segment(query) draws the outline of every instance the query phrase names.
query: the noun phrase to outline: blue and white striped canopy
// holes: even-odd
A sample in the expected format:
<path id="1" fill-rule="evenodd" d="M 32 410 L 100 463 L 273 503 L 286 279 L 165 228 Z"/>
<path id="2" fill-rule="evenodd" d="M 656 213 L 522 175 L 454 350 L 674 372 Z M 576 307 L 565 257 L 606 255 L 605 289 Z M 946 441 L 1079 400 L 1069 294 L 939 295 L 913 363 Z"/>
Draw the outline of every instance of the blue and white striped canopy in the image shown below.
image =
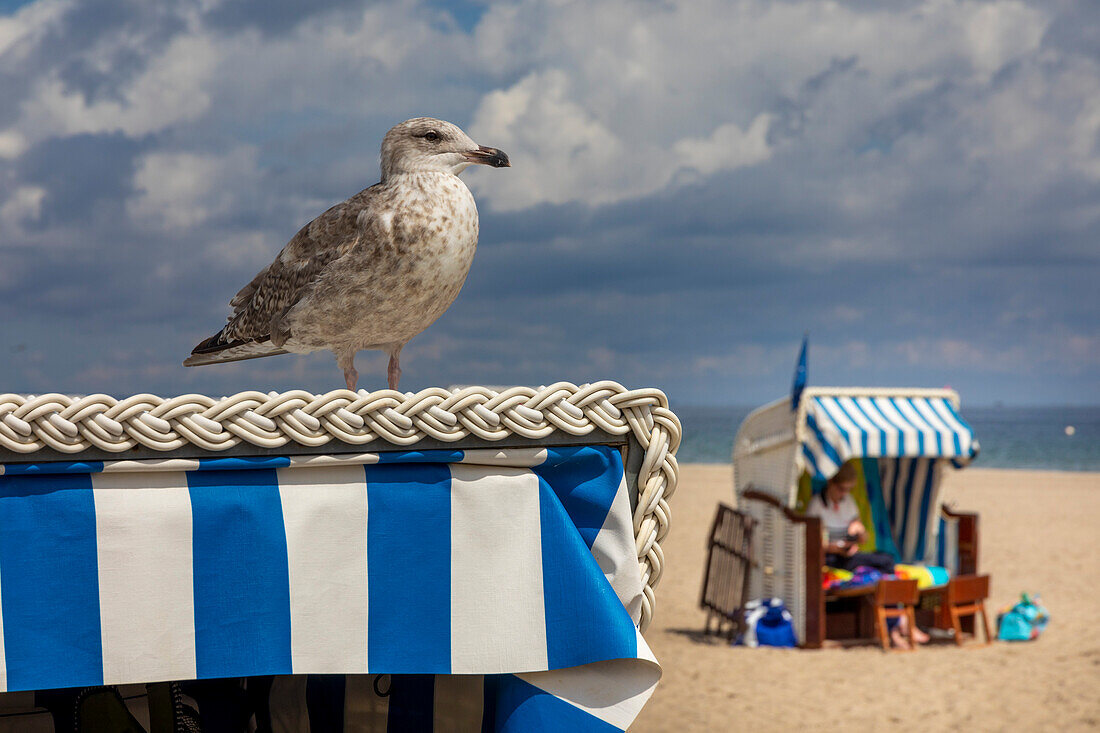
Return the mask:
<path id="1" fill-rule="evenodd" d="M 805 419 L 806 428 L 802 448 L 806 470 L 815 478 L 829 478 L 847 459 L 867 457 L 941 457 L 967 461 L 977 453 L 977 443 L 970 427 L 959 415 L 950 400 L 944 397 L 829 396 L 815 395 L 808 401 Z"/>
<path id="2" fill-rule="evenodd" d="M 572 729 L 626 729 L 654 688 L 661 672 L 636 627 L 643 592 L 620 453 L 608 447 L 515 450 L 429 451 L 333 456 L 17 464 L 0 467 L 0 691 L 262 675 L 402 673 L 425 675 L 485 675 L 487 729 L 506 729 L 505 720 L 525 729 L 540 716 L 569 721 Z"/>

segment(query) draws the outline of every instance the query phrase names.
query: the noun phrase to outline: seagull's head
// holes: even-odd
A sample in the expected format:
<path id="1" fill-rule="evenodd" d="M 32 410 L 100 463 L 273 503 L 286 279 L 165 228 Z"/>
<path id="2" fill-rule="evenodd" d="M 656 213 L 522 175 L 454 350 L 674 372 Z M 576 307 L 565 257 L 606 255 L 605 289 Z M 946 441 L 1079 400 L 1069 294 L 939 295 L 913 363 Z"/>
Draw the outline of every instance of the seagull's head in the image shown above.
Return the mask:
<path id="1" fill-rule="evenodd" d="M 404 173 L 427 172 L 448 172 L 456 175 L 472 164 L 482 164 L 494 167 L 510 167 L 508 155 L 498 149 L 480 146 L 456 125 L 446 121 L 425 117 L 408 119 L 389 130 L 383 140 L 381 150 L 381 164 L 382 178 Z"/>

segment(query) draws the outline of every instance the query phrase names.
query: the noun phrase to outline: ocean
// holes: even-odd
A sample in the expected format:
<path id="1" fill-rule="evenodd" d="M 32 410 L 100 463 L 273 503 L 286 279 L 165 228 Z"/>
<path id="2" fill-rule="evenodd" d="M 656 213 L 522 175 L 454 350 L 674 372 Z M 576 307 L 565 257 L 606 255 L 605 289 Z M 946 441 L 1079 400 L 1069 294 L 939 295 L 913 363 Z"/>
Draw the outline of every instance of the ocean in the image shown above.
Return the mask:
<path id="1" fill-rule="evenodd" d="M 980 454 L 972 465 L 981 467 L 1042 469 L 1076 471 L 1100 471 L 1100 406 L 1088 407 L 982 407 L 968 408 L 964 406 L 961 413 L 973 429 L 981 447 Z M 677 457 L 682 462 L 730 462 L 733 437 L 740 424 L 753 407 L 683 407 L 673 404 L 672 408 L 684 425 L 683 441 Z M 1073 435 L 1067 435 L 1067 426 L 1072 426 Z"/>

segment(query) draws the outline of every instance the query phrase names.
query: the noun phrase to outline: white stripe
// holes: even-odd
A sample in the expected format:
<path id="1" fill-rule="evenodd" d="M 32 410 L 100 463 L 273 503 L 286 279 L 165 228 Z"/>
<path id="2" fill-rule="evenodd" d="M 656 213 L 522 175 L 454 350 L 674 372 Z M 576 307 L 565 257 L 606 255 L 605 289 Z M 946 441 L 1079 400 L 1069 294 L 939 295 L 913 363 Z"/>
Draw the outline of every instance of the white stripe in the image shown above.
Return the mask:
<path id="1" fill-rule="evenodd" d="M 896 454 L 897 437 L 899 433 L 898 429 L 883 416 L 874 402 L 869 397 L 858 397 L 855 401 L 864 411 L 868 417 L 879 429 L 885 433 L 885 443 L 880 446 L 880 456 L 890 456 Z M 880 436 L 881 441 L 884 436 Z"/>
<path id="2" fill-rule="evenodd" d="M 862 430 L 846 416 L 834 398 L 823 399 L 820 403 L 828 413 L 828 417 L 848 435 L 848 454 L 845 458 L 855 456 L 860 457 L 864 456 L 861 442 Z"/>
<path id="3" fill-rule="evenodd" d="M 605 521 L 593 543 L 591 551 L 601 569 L 636 625 L 640 619 L 643 595 L 643 586 L 633 530 L 633 525 L 628 492 L 624 475 L 621 481 Z"/>
<path id="4" fill-rule="evenodd" d="M 856 423 L 862 433 L 867 435 L 867 456 L 882 456 L 881 436 L 877 427 L 861 411 L 852 398 L 848 397 L 842 397 L 837 400 L 838 404 L 844 409 L 852 421 Z"/>
<path id="5" fill-rule="evenodd" d="M 196 459 L 150 459 L 148 460 L 124 460 L 104 462 L 102 473 L 149 472 L 170 471 L 183 472 L 199 469 L 200 461 Z"/>
<path id="6" fill-rule="evenodd" d="M 497 466 L 530 467 L 539 466 L 547 460 L 548 454 L 546 448 L 510 448 L 506 449 L 481 449 L 465 450 L 460 463 Z"/>
<path id="7" fill-rule="evenodd" d="M 148 472 L 167 471 L 192 471 L 200 468 L 201 462 L 197 459 L 143 459 L 132 460 L 105 461 L 102 473 Z M 303 455 L 287 457 L 291 466 L 314 466 L 360 464 L 374 464 L 379 461 L 378 453 L 354 453 L 352 454 Z M 220 457 L 213 454 L 210 458 L 215 460 Z"/>
<path id="8" fill-rule="evenodd" d="M 900 455 L 909 456 L 918 455 L 917 430 L 901 415 L 888 398 L 874 398 L 874 403 L 884 418 L 894 425 L 895 429 L 903 435 L 902 449 Z"/>
<path id="9" fill-rule="evenodd" d="M 946 400 L 941 399 L 932 401 L 932 406 L 948 426 L 959 435 L 960 439 L 961 455 L 965 457 L 969 456 L 973 437 L 972 433 L 961 424 L 955 417 Z"/>
<path id="10" fill-rule="evenodd" d="M 924 436 L 924 450 L 918 454 L 928 456 L 937 455 L 935 443 L 936 439 L 936 431 L 923 419 L 906 398 L 898 398 L 896 401 L 898 409 L 901 413 L 916 430 Z"/>
<path id="11" fill-rule="evenodd" d="M 329 466 L 355 464 L 353 465 L 375 464 L 379 462 L 379 455 L 375 453 L 357 453 L 351 454 L 300 455 L 289 456 L 291 467 L 308 466 Z"/>
<path id="12" fill-rule="evenodd" d="M 947 568 L 952 575 L 957 575 L 959 570 L 958 543 L 958 530 L 959 524 L 957 519 L 948 517 L 943 528 L 946 534 L 944 546 L 944 551 L 943 566 Z"/>
<path id="13" fill-rule="evenodd" d="M 954 433 L 933 409 L 928 400 L 922 399 L 915 399 L 912 401 L 922 416 L 937 432 L 940 436 L 940 440 L 942 448 L 940 455 L 947 457 L 957 456 L 954 445 Z"/>
<path id="14" fill-rule="evenodd" d="M 538 476 L 529 470 L 504 467 L 486 467 L 451 464 L 451 673 L 502 673 L 519 669 L 544 669 L 548 663 L 544 608 Z"/>
<path id="15" fill-rule="evenodd" d="M 920 508 L 925 492 L 925 483 L 929 461 L 920 459 L 910 459 L 910 465 L 913 491 L 906 512 L 908 523 L 904 544 L 903 557 L 909 561 L 919 561 L 923 559 L 916 557 L 918 535 L 921 523 Z"/>
<path id="16" fill-rule="evenodd" d="M 195 678 L 196 674 L 192 555 L 192 517 L 186 474 L 178 472 L 99 474 L 91 475 L 96 516 L 98 572 L 104 684 Z"/>
<path id="17" fill-rule="evenodd" d="M 640 632 L 637 636 L 638 659 L 614 659 L 561 670 L 522 674 L 517 676 L 544 691 L 554 695 L 593 716 L 621 730 L 626 730 L 636 718 L 654 690 L 661 676 L 661 670 Z"/>
<path id="18" fill-rule="evenodd" d="M 293 673 L 367 672 L 367 493 L 364 471 L 359 465 L 278 469 L 278 480 L 287 544 L 290 593 L 292 665 Z"/>
<path id="19" fill-rule="evenodd" d="M 943 468 L 943 460 L 933 458 L 928 461 L 931 480 L 929 491 L 928 512 L 925 518 L 926 528 L 925 552 L 922 561 L 931 565 L 937 551 L 940 512 L 939 499 Z"/>

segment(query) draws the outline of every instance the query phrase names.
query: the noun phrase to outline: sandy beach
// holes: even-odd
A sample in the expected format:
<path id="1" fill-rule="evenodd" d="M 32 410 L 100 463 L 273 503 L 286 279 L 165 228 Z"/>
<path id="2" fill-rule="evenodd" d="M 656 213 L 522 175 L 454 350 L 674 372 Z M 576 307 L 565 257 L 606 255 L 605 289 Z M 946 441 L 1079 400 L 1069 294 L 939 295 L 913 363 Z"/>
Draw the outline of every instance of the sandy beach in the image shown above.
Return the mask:
<path id="1" fill-rule="evenodd" d="M 1100 560 L 1100 474 L 972 468 L 953 472 L 945 479 L 944 500 L 960 509 L 981 513 L 980 571 L 992 574 L 991 612 L 1013 602 L 1023 590 L 1040 592 L 1053 621 L 1037 642 L 965 648 L 936 644 L 912 654 L 883 653 L 878 647 L 814 650 L 747 649 L 700 637 L 705 615 L 698 607 L 707 533 L 718 501 L 733 503 L 730 465 L 684 465 L 674 499 L 672 529 L 664 544 L 667 566 L 658 591 L 656 616 L 645 636 L 664 669 L 663 679 L 632 731 L 739 730 L 1087 730 L 1100 728 L 1100 590 L 1096 575 Z"/>

